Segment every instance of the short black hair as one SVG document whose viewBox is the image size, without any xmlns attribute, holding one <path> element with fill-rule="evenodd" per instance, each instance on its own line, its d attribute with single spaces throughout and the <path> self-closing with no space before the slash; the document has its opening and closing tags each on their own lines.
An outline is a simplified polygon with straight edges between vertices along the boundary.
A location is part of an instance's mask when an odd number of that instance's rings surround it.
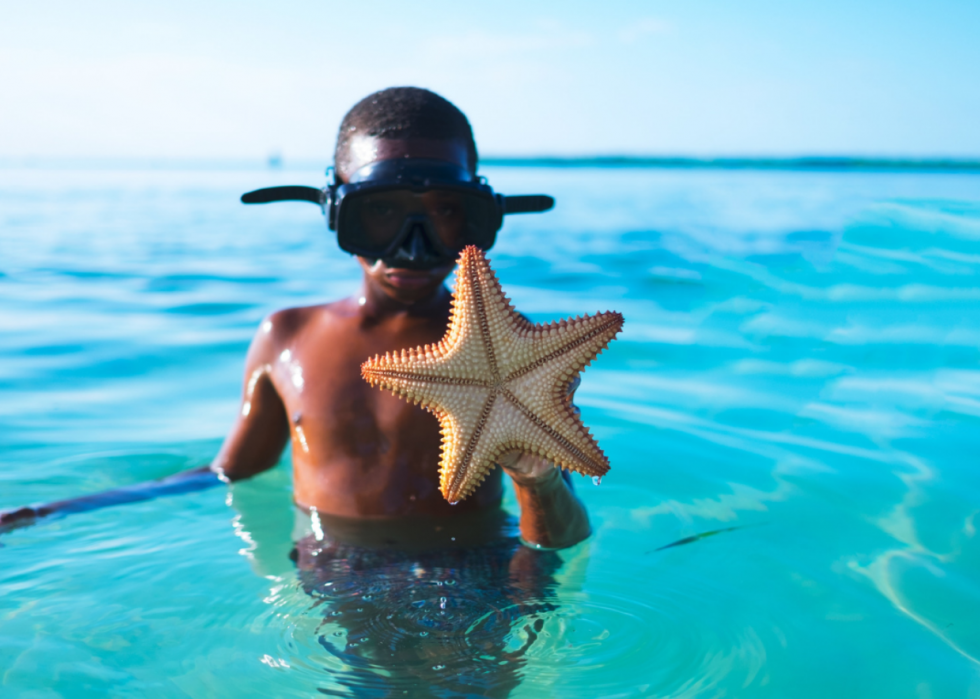
<svg viewBox="0 0 980 699">
<path fill-rule="evenodd" d="M 471 127 L 464 113 L 446 99 L 428 90 L 415 87 L 393 87 L 370 94 L 353 106 L 343 118 L 339 131 L 334 155 L 335 166 L 339 167 L 348 155 L 349 141 L 356 135 L 393 139 L 418 138 L 457 140 L 466 143 L 470 167 L 475 171 L 478 157 Z"/>
</svg>

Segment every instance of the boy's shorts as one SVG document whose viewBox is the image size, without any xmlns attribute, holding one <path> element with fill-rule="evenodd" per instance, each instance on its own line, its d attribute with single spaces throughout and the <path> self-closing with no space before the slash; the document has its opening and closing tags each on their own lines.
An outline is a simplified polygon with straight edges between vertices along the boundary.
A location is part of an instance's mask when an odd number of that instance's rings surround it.
<svg viewBox="0 0 980 699">
<path fill-rule="evenodd" d="M 499 537 L 479 546 L 408 552 L 390 548 L 366 548 L 321 538 L 300 528 L 293 554 L 303 589 L 316 600 L 324 618 L 320 644 L 351 670 L 332 673 L 335 679 L 357 691 L 358 696 L 390 696 L 408 688 L 408 696 L 505 696 L 518 682 L 525 655 L 543 627 L 543 616 L 557 609 L 554 575 L 562 561 L 554 551 L 532 549 L 520 543 L 513 518 L 509 518 Z M 429 687 L 430 694 L 418 694 L 422 685 Z"/>
</svg>

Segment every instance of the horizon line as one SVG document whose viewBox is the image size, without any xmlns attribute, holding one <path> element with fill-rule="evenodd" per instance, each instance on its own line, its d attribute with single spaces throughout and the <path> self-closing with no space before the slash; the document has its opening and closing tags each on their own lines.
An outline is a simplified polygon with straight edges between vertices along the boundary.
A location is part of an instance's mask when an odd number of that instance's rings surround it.
<svg viewBox="0 0 980 699">
<path fill-rule="evenodd" d="M 480 158 L 479 165 L 515 167 L 629 169 L 691 169 L 813 171 L 915 172 L 980 173 L 980 158 L 940 157 L 879 157 L 836 155 L 778 156 L 670 156 L 609 154 L 586 156 L 559 156 L 555 155 L 525 156 L 492 155 Z M 267 169 L 323 169 L 323 161 L 306 158 L 286 159 L 276 153 L 265 158 L 249 157 L 229 157 L 171 158 L 147 156 L 103 157 L 81 156 L 70 157 L 36 156 L 0 157 L 0 168 L 57 168 L 76 169 L 82 167 L 109 168 L 147 168 L 154 169 L 252 167 Z"/>
<path fill-rule="evenodd" d="M 794 170 L 843 171 L 855 170 L 862 171 L 980 172 L 980 158 L 904 157 L 836 156 L 786 156 L 780 157 L 730 156 L 643 156 L 602 155 L 579 157 L 549 156 L 531 157 L 492 156 L 480 159 L 482 164 L 509 166 L 536 166 L 562 168 L 593 167 L 615 169 L 643 168 L 658 169 Z"/>
</svg>

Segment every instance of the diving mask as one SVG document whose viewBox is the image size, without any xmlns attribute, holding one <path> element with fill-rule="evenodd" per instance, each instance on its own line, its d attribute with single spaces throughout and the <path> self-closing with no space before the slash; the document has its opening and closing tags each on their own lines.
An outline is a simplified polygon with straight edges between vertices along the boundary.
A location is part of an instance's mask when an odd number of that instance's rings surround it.
<svg viewBox="0 0 980 699">
<path fill-rule="evenodd" d="M 242 203 L 253 204 L 289 200 L 309 201 L 320 205 L 326 217 L 329 229 L 337 232 L 339 246 L 348 253 L 373 259 L 383 259 L 397 266 L 432 267 L 455 259 L 464 247 L 473 244 L 487 251 L 493 245 L 504 215 L 546 211 L 554 206 L 554 198 L 545 195 L 507 196 L 494 193 L 483 177 L 477 178 L 464 168 L 446 161 L 418 158 L 378 160 L 357 170 L 344 185 L 335 178 L 323 189 L 301 186 L 290 186 L 261 189 L 242 195 Z"/>
</svg>

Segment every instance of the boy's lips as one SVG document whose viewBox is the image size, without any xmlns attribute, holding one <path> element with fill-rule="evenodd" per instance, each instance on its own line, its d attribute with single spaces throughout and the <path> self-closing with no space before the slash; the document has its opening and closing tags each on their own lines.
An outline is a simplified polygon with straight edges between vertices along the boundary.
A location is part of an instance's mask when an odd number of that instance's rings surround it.
<svg viewBox="0 0 980 699">
<path fill-rule="evenodd" d="M 430 285 L 436 280 L 436 275 L 429 271 L 421 270 L 401 269 L 397 269 L 388 270 L 385 274 L 386 280 L 393 286 L 401 288 L 418 288 Z"/>
</svg>

